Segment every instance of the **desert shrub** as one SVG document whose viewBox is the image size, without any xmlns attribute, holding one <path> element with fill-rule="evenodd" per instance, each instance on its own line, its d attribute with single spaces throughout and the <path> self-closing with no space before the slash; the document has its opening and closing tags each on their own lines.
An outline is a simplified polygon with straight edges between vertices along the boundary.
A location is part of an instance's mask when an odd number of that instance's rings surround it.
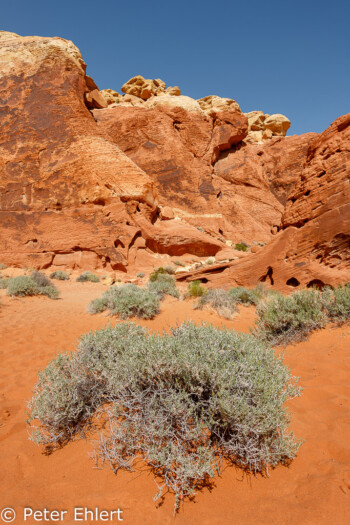
<svg viewBox="0 0 350 525">
<path fill-rule="evenodd" d="M 167 274 L 171 275 L 175 274 L 175 268 L 173 266 L 167 265 L 169 266 L 165 266 L 164 269 L 165 270 Z"/>
<path fill-rule="evenodd" d="M 172 263 L 178 266 L 185 267 L 186 265 L 185 263 L 180 260 L 175 260 L 171 262 L 174 262 Z"/>
<path fill-rule="evenodd" d="M 150 276 L 149 280 L 152 282 L 156 281 L 160 275 L 163 275 L 167 273 L 165 269 L 163 267 L 159 267 L 153 271 Z"/>
<path fill-rule="evenodd" d="M 29 421 L 32 425 L 34 441 L 53 446 L 62 444 L 76 434 L 80 435 L 91 422 L 94 414 L 99 414 L 106 423 L 95 449 L 97 461 L 111 466 L 113 470 L 138 468 L 140 456 L 163 482 L 156 499 L 169 489 L 174 493 L 176 509 L 185 496 L 193 494 L 195 489 L 221 470 L 223 458 L 254 473 L 294 458 L 300 444 L 287 429 L 289 421 L 284 405 L 287 399 L 300 395 L 296 380 L 271 348 L 249 335 L 186 323 L 172 330 L 170 334 L 148 334 L 141 328 L 131 323 L 122 324 L 82 336 L 77 353 L 57 357 L 41 372 L 29 406 Z"/>
<path fill-rule="evenodd" d="M 44 286 L 39 286 L 32 276 L 19 276 L 14 278 L 8 279 L 7 294 L 13 296 L 18 296 L 22 297 L 27 296 L 41 295 L 45 295 L 52 299 L 57 299 L 59 295 L 59 291 L 51 284 Z M 39 281 L 43 282 L 39 276 Z"/>
<path fill-rule="evenodd" d="M 47 296 L 51 299 L 57 299 L 59 296 L 59 292 L 57 288 L 53 285 L 49 285 L 49 286 L 42 287 L 38 287 L 38 294 Z"/>
<path fill-rule="evenodd" d="M 38 287 L 44 287 L 51 286 L 52 284 L 50 280 L 46 275 L 41 272 L 37 271 L 35 271 L 31 274 L 31 278 L 34 280 Z"/>
<path fill-rule="evenodd" d="M 201 283 L 198 279 L 189 283 L 188 288 L 186 295 L 186 296 L 195 297 L 199 297 L 203 296 L 206 292 L 206 290 L 202 285 L 201 287 Z"/>
<path fill-rule="evenodd" d="M 326 317 L 321 304 L 321 294 L 316 290 L 309 289 L 295 292 L 288 296 L 279 295 L 273 296 L 266 302 L 262 301 L 257 308 L 258 317 L 256 334 L 272 344 L 286 344 L 291 341 L 303 339 L 312 331 L 325 325 Z"/>
<path fill-rule="evenodd" d="M 61 280 L 69 280 L 69 274 L 61 270 L 57 270 L 50 274 L 50 278 L 52 279 Z"/>
<path fill-rule="evenodd" d="M 137 275 L 138 278 L 143 278 L 145 275 L 145 273 L 141 272 L 140 271 Z"/>
<path fill-rule="evenodd" d="M 239 250 L 237 251 L 242 251 L 246 252 L 248 247 L 245 243 L 241 242 L 242 243 L 237 243 L 234 245 L 234 249 Z"/>
<path fill-rule="evenodd" d="M 88 282 L 86 281 L 95 282 L 99 282 L 100 280 L 98 276 L 89 271 L 84 271 L 76 280 L 76 281 L 81 282 Z"/>
<path fill-rule="evenodd" d="M 36 283 L 32 277 L 26 276 L 20 276 L 9 279 L 7 290 L 8 295 L 15 296 L 32 296 L 38 294 L 38 287 Z"/>
<path fill-rule="evenodd" d="M 0 289 L 7 289 L 10 279 L 8 278 L 0 278 Z"/>
<path fill-rule="evenodd" d="M 176 287 L 176 282 L 174 278 L 170 275 L 166 274 L 158 273 L 156 279 L 150 280 L 147 286 L 148 290 L 153 293 L 162 295 L 165 294 L 170 295 L 177 298 L 179 297 L 179 292 Z M 154 271 L 151 276 L 154 275 Z"/>
<path fill-rule="evenodd" d="M 250 289 L 243 287 L 238 287 L 230 288 L 227 292 L 229 296 L 234 302 L 246 305 L 251 305 L 249 304 L 257 305 L 262 299 L 266 298 L 271 295 L 279 293 L 272 290 L 268 290 L 262 285 L 258 285 L 254 288 Z"/>
<path fill-rule="evenodd" d="M 200 299 L 196 307 L 201 309 L 206 306 L 216 310 L 219 315 L 227 319 L 231 319 L 238 309 L 237 310 L 236 302 L 232 300 L 227 291 L 223 289 L 210 289 L 207 294 L 203 295 Z"/>
<path fill-rule="evenodd" d="M 122 319 L 126 319 L 135 316 L 146 319 L 150 319 L 159 313 L 159 305 L 160 301 L 159 297 L 150 291 L 141 288 L 133 284 L 127 284 L 118 287 L 114 286 L 110 287 L 107 291 L 103 293 L 102 297 L 94 300 L 89 303 L 88 308 L 89 313 L 99 313 L 106 310 L 110 310 L 112 315 L 118 315 Z"/>
<path fill-rule="evenodd" d="M 0 270 L 6 269 L 7 267 L 7 265 L 3 263 L 0 263 Z"/>
<path fill-rule="evenodd" d="M 343 323 L 350 320 L 350 283 L 345 284 L 347 285 L 340 286 L 334 289 L 328 288 L 324 289 L 322 296 L 322 303 L 328 316 L 330 320 L 340 323 Z"/>
</svg>

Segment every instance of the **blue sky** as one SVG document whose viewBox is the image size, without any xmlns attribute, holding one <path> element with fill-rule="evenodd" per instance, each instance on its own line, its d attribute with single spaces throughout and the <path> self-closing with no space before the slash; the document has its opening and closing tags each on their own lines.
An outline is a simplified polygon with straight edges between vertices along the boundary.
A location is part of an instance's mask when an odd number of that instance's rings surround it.
<svg viewBox="0 0 350 525">
<path fill-rule="evenodd" d="M 214 94 L 235 99 L 245 112 L 258 109 L 268 113 L 283 113 L 293 121 L 289 134 L 312 131 L 321 132 L 337 117 L 350 111 L 350 4 L 349 0 L 317 1 L 313 0 L 245 1 L 211 0 L 142 1 L 78 0 L 1 0 L 1 29 L 15 32 L 23 35 L 59 36 L 72 40 L 80 49 L 88 67 L 87 71 L 95 80 L 101 89 L 110 88 L 120 91 L 121 85 L 134 75 L 141 74 L 147 78 L 161 78 L 169 85 L 179 85 L 183 94 L 196 98 Z"/>
</svg>

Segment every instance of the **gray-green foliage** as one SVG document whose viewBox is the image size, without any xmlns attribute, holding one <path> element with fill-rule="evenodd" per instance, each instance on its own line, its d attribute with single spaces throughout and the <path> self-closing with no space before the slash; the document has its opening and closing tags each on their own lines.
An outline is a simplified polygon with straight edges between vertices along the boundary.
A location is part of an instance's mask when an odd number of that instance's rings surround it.
<svg viewBox="0 0 350 525">
<path fill-rule="evenodd" d="M 9 279 L 7 290 L 8 295 L 17 296 L 30 296 L 38 294 L 38 286 L 32 278 L 28 276 L 20 276 Z"/>
<path fill-rule="evenodd" d="M 7 267 L 7 265 L 3 263 L 0 263 L 0 270 L 6 269 Z"/>
<path fill-rule="evenodd" d="M 288 461 L 295 456 L 299 444 L 287 429 L 289 419 L 284 404 L 286 400 L 299 395 L 296 380 L 271 348 L 251 336 L 209 326 L 186 323 L 164 335 L 148 334 L 141 328 L 128 322 L 82 336 L 77 353 L 60 356 L 41 372 L 29 407 L 34 441 L 53 446 L 63 443 L 77 433 L 83 433 L 96 410 L 108 423 L 96 446 L 96 456 L 115 470 L 137 468 L 140 456 L 164 481 L 156 497 L 160 498 L 165 490 L 170 489 L 175 495 L 176 509 L 184 496 L 193 494 L 195 488 L 219 471 L 222 457 L 254 472 L 268 470 L 269 466 Z"/>
<path fill-rule="evenodd" d="M 311 289 L 309 290 L 296 291 L 288 296 L 278 295 L 258 304 L 257 311 L 258 317 L 256 334 L 272 344 L 286 344 L 293 340 L 300 340 L 307 336 L 310 332 L 325 325 L 327 320 L 327 317 L 322 306 L 321 297 L 321 292 Z"/>
<path fill-rule="evenodd" d="M 112 315 L 118 315 L 122 319 L 126 319 L 135 316 L 146 319 L 150 319 L 159 313 L 159 306 L 160 300 L 159 296 L 148 290 L 143 289 L 133 284 L 128 284 L 117 287 L 115 286 L 109 288 L 101 297 L 90 302 L 87 309 L 91 313 L 99 313 L 106 310 L 110 310 Z"/>
<path fill-rule="evenodd" d="M 100 280 L 98 276 L 89 271 L 84 271 L 76 280 L 76 281 L 81 282 L 88 282 L 86 281 L 95 282 L 99 282 Z"/>
<path fill-rule="evenodd" d="M 322 303 L 327 315 L 331 320 L 339 323 L 343 323 L 350 320 L 350 283 L 345 284 L 345 285 L 337 287 L 334 289 L 329 288 L 325 288 L 322 294 Z"/>
<path fill-rule="evenodd" d="M 235 301 L 231 298 L 227 291 L 223 289 L 209 289 L 208 293 L 205 294 L 200 297 L 199 301 L 195 307 L 201 309 L 206 306 L 215 309 L 219 315 L 227 319 L 231 319 L 238 309 Z"/>
<path fill-rule="evenodd" d="M 179 297 L 179 292 L 176 287 L 176 282 L 174 278 L 170 275 L 166 273 L 158 273 L 155 278 L 151 279 L 147 286 L 149 291 L 158 294 L 165 294 L 170 295 L 177 298 Z M 151 276 L 151 277 L 155 275 L 155 271 Z"/>
<path fill-rule="evenodd" d="M 30 276 L 19 276 L 8 280 L 7 293 L 12 296 L 21 296 L 19 297 L 38 295 L 45 295 L 52 299 L 57 299 L 59 295 L 58 291 L 51 283 L 51 281 L 44 276 L 47 281 L 42 278 L 40 272 L 36 272 L 39 276 L 35 275 L 34 279 L 33 274 Z M 37 283 L 42 283 L 46 282 L 48 284 L 42 285 Z"/>
<path fill-rule="evenodd" d="M 0 289 L 7 289 L 10 279 L 8 278 L 4 278 L 0 277 Z"/>
<path fill-rule="evenodd" d="M 58 270 L 50 274 L 50 278 L 52 279 L 61 280 L 69 280 L 69 274 L 61 270 Z"/>
<path fill-rule="evenodd" d="M 230 288 L 227 293 L 232 300 L 236 303 L 247 305 L 251 304 L 256 305 L 265 297 L 269 294 L 268 290 L 261 285 L 259 285 L 254 288 L 250 289 L 243 287 L 238 287 Z"/>
</svg>

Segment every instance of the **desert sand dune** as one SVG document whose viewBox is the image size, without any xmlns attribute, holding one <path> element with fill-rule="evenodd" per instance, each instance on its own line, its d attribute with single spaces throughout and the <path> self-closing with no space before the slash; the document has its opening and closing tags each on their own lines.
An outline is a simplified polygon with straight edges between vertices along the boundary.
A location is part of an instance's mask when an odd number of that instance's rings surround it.
<svg viewBox="0 0 350 525">
<path fill-rule="evenodd" d="M 81 440 L 75 441 L 49 455 L 29 440 L 26 419 L 26 401 L 30 399 L 38 371 L 60 352 L 74 350 L 77 341 L 82 334 L 117 321 L 102 314 L 93 316 L 86 313 L 86 306 L 91 299 L 99 296 L 105 287 L 98 283 L 60 282 L 61 300 L 53 301 L 42 297 L 10 298 L 1 291 L 0 328 L 1 339 L 0 406 L 0 453 L 2 472 L 0 507 L 11 506 L 20 514 L 23 507 L 69 510 L 65 523 L 70 523 L 69 514 L 75 506 L 105 509 L 122 508 L 124 523 L 132 525 L 176 524 L 195 525 L 263 524 L 294 525 L 327 524 L 342 525 L 350 522 L 350 454 L 349 450 L 350 428 L 350 355 L 350 326 L 328 327 L 311 335 L 310 339 L 285 349 L 285 361 L 304 389 L 302 396 L 289 402 L 291 428 L 297 437 L 305 440 L 290 467 L 278 466 L 268 477 L 244 475 L 241 470 L 231 467 L 225 469 L 221 478 L 216 478 L 212 489 L 207 488 L 197 494 L 194 501 L 186 501 L 177 516 L 173 517 L 173 497 L 168 494 L 160 508 L 153 501 L 156 487 L 151 472 L 133 473 L 119 472 L 116 477 L 110 469 L 98 470 L 88 455 L 92 450 L 91 442 Z M 227 321 L 208 311 L 193 310 L 193 301 L 180 301 L 170 298 L 163 301 L 161 314 L 151 321 L 140 321 L 143 325 L 158 331 L 188 319 L 246 331 L 254 324 L 254 308 L 241 308 L 235 320 Z"/>
</svg>

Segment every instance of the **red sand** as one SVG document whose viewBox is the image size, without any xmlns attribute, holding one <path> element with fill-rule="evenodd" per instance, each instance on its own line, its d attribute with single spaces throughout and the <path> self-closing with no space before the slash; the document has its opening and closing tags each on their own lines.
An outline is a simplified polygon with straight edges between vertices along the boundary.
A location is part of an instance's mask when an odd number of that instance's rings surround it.
<svg viewBox="0 0 350 525">
<path fill-rule="evenodd" d="M 289 468 L 280 466 L 271 472 L 269 478 L 245 476 L 236 468 L 227 468 L 221 478 L 217 478 L 213 490 L 205 489 L 196 496 L 194 501 L 185 503 L 177 516 L 173 517 L 173 497 L 168 495 L 160 508 L 153 502 L 156 486 L 150 473 L 119 473 L 116 477 L 109 469 L 97 470 L 88 455 L 92 450 L 91 443 L 81 440 L 73 442 L 49 456 L 43 454 L 43 450 L 29 441 L 25 418 L 26 402 L 31 396 L 38 369 L 42 368 L 61 351 L 74 349 L 80 335 L 92 329 L 97 329 L 115 320 L 103 315 L 90 316 L 85 310 L 87 303 L 106 289 L 100 283 L 58 283 L 63 298 L 55 302 L 43 297 L 13 299 L 2 294 L 0 312 L 1 355 L 0 392 L 0 452 L 2 476 L 0 507 L 14 507 L 20 517 L 23 507 L 58 509 L 69 510 L 63 523 L 73 523 L 72 514 L 75 505 L 111 510 L 120 507 L 123 511 L 124 522 L 131 525 L 180 524 L 226 525 L 230 524 L 323 524 L 342 525 L 350 522 L 350 415 L 349 411 L 350 389 L 350 327 L 328 328 L 312 335 L 308 341 L 287 348 L 284 361 L 291 367 L 293 374 L 301 377 L 300 384 L 305 389 L 301 397 L 289 402 L 291 414 L 291 427 L 297 437 L 306 440 Z M 161 314 L 154 320 L 140 323 L 156 330 L 166 329 L 186 319 L 192 319 L 197 322 L 203 321 L 247 331 L 254 321 L 254 310 L 242 308 L 235 321 L 226 321 L 207 311 L 193 310 L 191 301 L 181 302 L 168 298 L 163 305 Z M 89 520 L 84 523 L 105 523 Z M 23 523 L 19 517 L 14 523 Z M 25 523 L 38 523 L 29 519 Z"/>
</svg>

